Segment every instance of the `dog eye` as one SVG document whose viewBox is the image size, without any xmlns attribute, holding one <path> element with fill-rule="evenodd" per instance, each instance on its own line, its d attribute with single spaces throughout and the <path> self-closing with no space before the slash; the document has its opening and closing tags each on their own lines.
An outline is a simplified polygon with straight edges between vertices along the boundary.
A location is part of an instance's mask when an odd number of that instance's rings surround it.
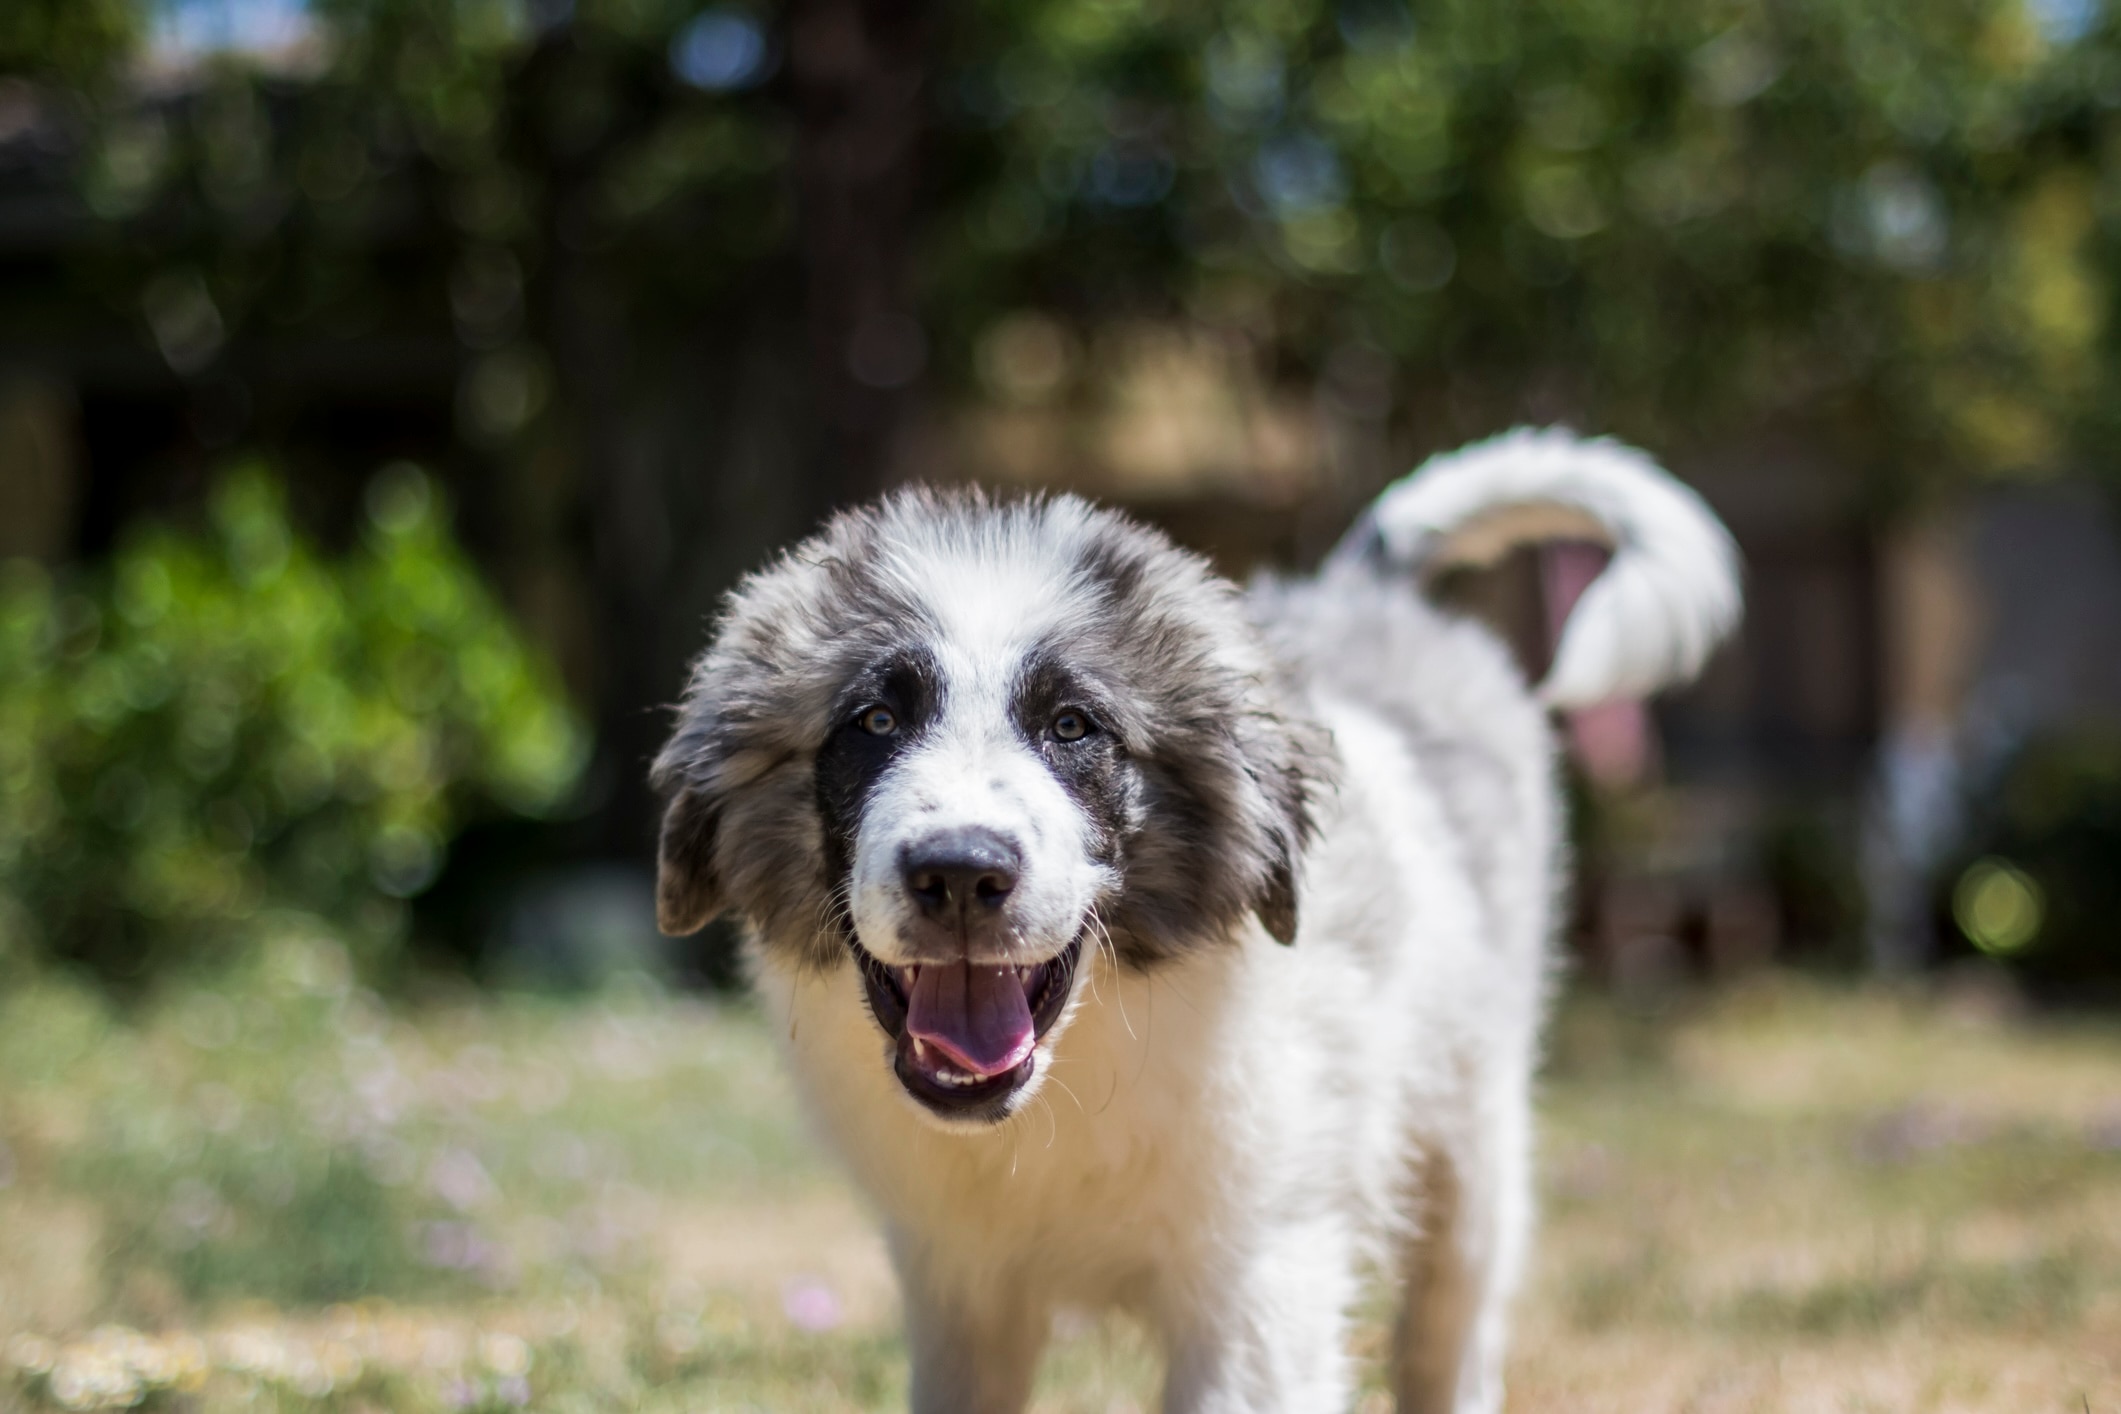
<svg viewBox="0 0 2121 1414">
<path fill-rule="evenodd" d="M 857 724 L 865 731 L 874 736 L 889 736 L 897 730 L 898 722 L 894 713 L 884 706 L 873 706 L 863 710 L 857 719 Z"/>
<path fill-rule="evenodd" d="M 1077 741 L 1088 735 L 1093 726 L 1088 716 L 1079 710 L 1068 709 L 1057 714 L 1050 728 L 1056 739 L 1065 742 Z"/>
</svg>

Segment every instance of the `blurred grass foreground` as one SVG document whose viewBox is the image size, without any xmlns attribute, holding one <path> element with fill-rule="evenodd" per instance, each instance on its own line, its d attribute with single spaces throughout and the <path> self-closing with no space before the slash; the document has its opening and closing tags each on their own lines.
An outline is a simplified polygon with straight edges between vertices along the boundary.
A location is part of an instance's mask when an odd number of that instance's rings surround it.
<svg viewBox="0 0 2121 1414">
<path fill-rule="evenodd" d="M 884 1252 L 848 1192 L 804 1139 L 763 1018 L 746 1005 L 620 990 L 588 1004 L 519 997 L 391 1010 L 360 985 L 340 944 L 291 926 L 221 989 L 170 988 L 127 1023 L 99 991 L 50 977 L 0 997 L 0 1332 L 0 1411 L 125 1407 L 302 1411 L 881 1410 L 904 1406 L 905 1368 Z M 1588 998 L 1565 1010 L 1544 1092 L 1546 1218 L 1511 1362 L 1513 1410 L 2107 1411 L 2121 1406 L 2121 1038 L 2110 1022 L 2031 1028 L 1988 1005 L 1839 990 L 1769 976 L 1649 1019 Z M 1035 1407 L 1088 1414 L 1153 1407 L 1155 1371 L 1144 1345 L 1125 1327 L 1063 1325 Z M 1360 1328 L 1365 1354 L 1384 1352 L 1383 1308 Z"/>
</svg>

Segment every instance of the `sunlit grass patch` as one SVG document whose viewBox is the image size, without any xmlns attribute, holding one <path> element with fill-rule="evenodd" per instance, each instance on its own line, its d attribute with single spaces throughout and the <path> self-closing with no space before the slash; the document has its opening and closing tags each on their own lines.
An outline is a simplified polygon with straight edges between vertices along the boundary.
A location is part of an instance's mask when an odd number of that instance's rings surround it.
<svg viewBox="0 0 2121 1414">
<path fill-rule="evenodd" d="M 221 990 L 181 992 L 123 1019 L 89 991 L 46 979 L 0 997 L 0 1412 L 131 1407 L 308 1414 L 458 1414 L 462 1411 L 868 1411 L 904 1408 L 907 1374 L 889 1271 L 874 1226 L 814 1147 L 773 1053 L 771 1022 L 748 1007 L 624 992 L 580 1003 L 509 997 L 388 1009 L 335 969 L 288 953 Z M 2121 1035 L 2092 1023 L 2059 1028 L 1968 1018 L 1916 999 L 1773 984 L 1641 1017 L 1593 1001 L 1571 1004 L 1543 1091 L 1543 1222 L 1511 1365 L 1514 1410 L 1660 1411 L 2121 1409 L 2121 1084 Z M 1143 1334 L 1118 1320 L 1064 1324 L 1037 1386 L 1036 1414 L 1117 1414 L 1154 1407 L 1158 1368 Z M 1379 1410 L 1388 1303 L 1367 1303 L 1355 1347 L 1368 1363 L 1362 1414 Z"/>
<path fill-rule="evenodd" d="M 1891 1411 L 2116 1408 L 2121 1402 L 2121 1033 L 2109 1024 L 2011 1021 L 1904 994 L 1824 991 L 1782 978 L 1745 991 L 1682 1000 L 1663 1018 L 1628 1017 L 1595 1000 L 1579 1002 L 1562 1026 L 1563 1047 L 1546 1085 L 1545 1222 L 1513 1368 L 1513 1408 L 1586 1410 L 1872 1408 Z"/>
<path fill-rule="evenodd" d="M 2073 1323 L 2098 1280 L 2089 1261 L 2079 1254 L 2050 1253 L 2023 1263 L 1928 1263 L 1907 1269 L 1841 1277 L 1795 1288 L 1754 1287 L 1739 1293 L 1718 1312 L 1719 1318 L 1738 1330 L 1828 1337 L 1871 1334 L 1893 1323 L 1930 1320 L 1940 1325 L 1981 1325 L 2041 1331 Z"/>
</svg>

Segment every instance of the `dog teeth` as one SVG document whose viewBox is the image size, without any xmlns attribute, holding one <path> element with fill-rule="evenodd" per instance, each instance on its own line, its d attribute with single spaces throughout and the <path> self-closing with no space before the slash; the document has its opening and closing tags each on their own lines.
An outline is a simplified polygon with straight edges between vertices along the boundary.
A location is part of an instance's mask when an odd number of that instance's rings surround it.
<svg viewBox="0 0 2121 1414">
<path fill-rule="evenodd" d="M 935 1056 L 932 1047 L 916 1036 L 911 1043 L 912 1060 L 935 1082 L 947 1086 L 960 1088 L 981 1083 L 986 1077 L 967 1072 Z"/>
</svg>

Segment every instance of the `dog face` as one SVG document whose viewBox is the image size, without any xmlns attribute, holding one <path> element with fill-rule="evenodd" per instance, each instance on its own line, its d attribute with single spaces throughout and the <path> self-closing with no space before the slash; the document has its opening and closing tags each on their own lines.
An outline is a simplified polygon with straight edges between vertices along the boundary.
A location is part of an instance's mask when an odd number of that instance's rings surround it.
<svg viewBox="0 0 2121 1414">
<path fill-rule="evenodd" d="M 1316 743 L 1314 730 L 1291 717 L 1232 587 L 1152 532 L 1070 498 L 994 504 L 978 496 L 911 492 L 844 516 L 733 592 L 712 646 L 696 665 L 676 730 L 654 771 L 667 796 L 657 902 L 665 931 L 693 931 L 726 905 L 745 915 L 770 959 L 858 978 L 901 1085 L 932 1115 L 960 1125 L 997 1122 L 1027 1102 L 1077 993 L 1083 947 L 1109 943 L 1121 964 L 1145 968 L 1195 947 L 1225 942 L 1248 911 L 1286 942 L 1295 929 L 1294 876 Z"/>
</svg>

